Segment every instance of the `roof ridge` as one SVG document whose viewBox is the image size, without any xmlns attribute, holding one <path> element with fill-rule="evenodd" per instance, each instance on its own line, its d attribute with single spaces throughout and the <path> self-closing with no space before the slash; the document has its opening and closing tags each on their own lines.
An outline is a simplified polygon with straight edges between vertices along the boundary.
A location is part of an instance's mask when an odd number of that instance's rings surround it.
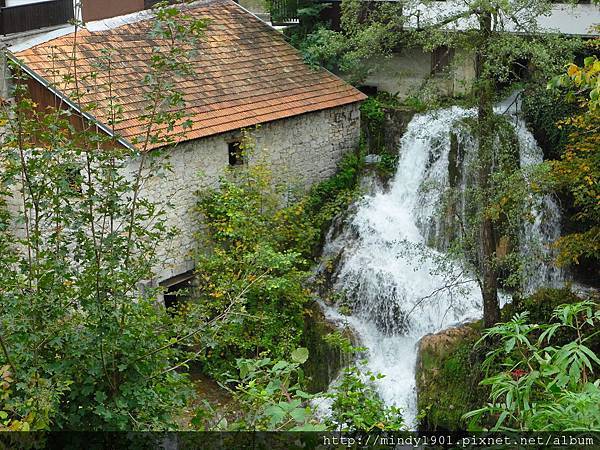
<svg viewBox="0 0 600 450">
<path fill-rule="evenodd" d="M 174 75 L 171 79 L 186 99 L 186 107 L 193 124 L 183 140 L 190 140 L 234 130 L 242 124 L 248 126 L 357 102 L 366 98 L 363 94 L 324 68 L 313 69 L 305 63 L 300 52 L 288 43 L 282 34 L 231 0 L 200 0 L 181 6 L 195 16 L 209 19 L 205 34 L 189 64 L 196 77 L 180 78 Z M 123 107 L 122 120 L 115 127 L 115 133 L 127 141 L 144 131 L 144 107 L 146 100 L 143 79 L 149 65 L 153 49 L 162 46 L 161 38 L 149 36 L 150 26 L 142 24 L 152 19 L 147 13 L 141 21 L 139 15 L 125 20 L 121 17 L 112 22 L 119 26 L 104 29 L 91 27 L 80 35 L 78 42 L 77 65 L 79 74 L 98 73 L 90 84 L 82 82 L 78 86 L 83 95 L 80 105 L 95 104 L 93 119 L 101 124 L 109 122 L 108 111 L 115 98 L 110 99 L 107 92 L 119 93 L 117 101 Z M 18 52 L 14 56 L 32 77 L 59 97 L 68 99 L 74 91 L 74 84 L 67 75 L 73 71 L 72 55 L 66 45 L 71 39 L 66 35 Z M 111 49 L 113 72 L 99 68 L 98 63 L 105 49 Z M 55 84 L 48 81 L 58 77 L 61 81 Z M 136 39 L 135 44 L 130 43 L 133 35 Z"/>
<path fill-rule="evenodd" d="M 104 19 L 101 19 L 85 23 L 81 26 L 77 26 L 77 32 L 80 33 L 85 30 L 92 34 L 115 30 L 125 26 L 149 21 L 155 17 L 154 9 L 146 9 L 131 13 Z M 66 27 L 49 31 L 43 34 L 32 36 L 32 38 L 8 47 L 8 50 L 15 53 L 34 48 L 56 40 L 64 38 L 75 33 L 76 29 L 75 25 L 71 25 Z M 233 0 L 196 0 L 189 3 L 184 3 L 172 5 L 184 9 L 191 9 L 215 3 L 221 3 L 230 2 L 236 4 Z"/>
</svg>

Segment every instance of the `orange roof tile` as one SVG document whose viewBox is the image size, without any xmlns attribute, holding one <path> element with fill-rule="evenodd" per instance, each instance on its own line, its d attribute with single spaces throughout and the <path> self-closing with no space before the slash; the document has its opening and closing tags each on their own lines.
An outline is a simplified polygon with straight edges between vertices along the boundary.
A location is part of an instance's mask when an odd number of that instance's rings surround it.
<svg viewBox="0 0 600 450">
<path fill-rule="evenodd" d="M 192 120 L 192 128 L 184 130 L 178 126 L 169 134 L 179 133 L 178 140 L 191 140 L 283 118 L 357 102 L 366 98 L 363 94 L 334 75 L 322 69 L 313 69 L 305 64 L 300 53 L 287 43 L 281 34 L 241 8 L 231 0 L 209 0 L 183 7 L 196 18 L 208 18 L 209 22 L 195 55 L 191 61 L 192 75 L 174 76 L 173 81 L 184 97 L 187 118 Z M 108 124 L 111 98 L 122 106 L 122 120 L 115 127 L 116 134 L 130 143 L 143 136 L 147 128 L 143 118 L 148 102 L 144 95 L 148 90 L 144 83 L 144 76 L 150 72 L 150 59 L 153 47 L 162 44 L 149 35 L 154 21 L 147 19 L 101 31 L 80 30 L 77 35 L 76 55 L 73 59 L 74 33 L 60 37 L 14 54 L 24 66 L 66 96 L 73 96 L 76 87 L 73 81 L 64 81 L 63 76 L 73 73 L 73 60 L 77 60 L 78 85 L 82 109 L 93 107 L 89 112 L 101 123 Z M 107 72 L 97 69 L 106 50 L 111 52 L 110 78 Z M 156 143 L 148 145 L 148 149 L 163 145 Z"/>
</svg>

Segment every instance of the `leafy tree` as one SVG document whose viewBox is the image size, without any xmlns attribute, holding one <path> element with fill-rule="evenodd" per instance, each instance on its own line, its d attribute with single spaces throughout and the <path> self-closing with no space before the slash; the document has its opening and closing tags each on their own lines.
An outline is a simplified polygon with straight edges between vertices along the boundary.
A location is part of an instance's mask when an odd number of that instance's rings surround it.
<svg viewBox="0 0 600 450">
<path fill-rule="evenodd" d="M 339 31 L 332 30 L 325 24 L 321 24 L 296 44 L 303 53 L 306 61 L 310 64 L 322 65 L 330 70 L 345 74 L 351 82 L 359 83 L 372 71 L 372 66 L 365 64 L 370 57 L 380 55 L 388 55 L 404 41 L 407 36 L 401 32 L 406 19 L 403 13 L 403 4 L 399 2 L 391 2 L 344 0 L 341 4 L 342 17 Z"/>
<path fill-rule="evenodd" d="M 495 168 L 512 153 L 509 146 L 498 144 L 499 135 L 503 127 L 503 120 L 494 113 L 494 103 L 499 82 L 510 80 L 512 67 L 519 63 L 519 58 L 526 57 L 529 61 L 530 68 L 537 76 L 550 67 L 556 67 L 562 55 L 549 55 L 549 49 L 567 47 L 561 39 L 540 33 L 536 20 L 551 8 L 551 2 L 542 0 L 526 3 L 517 1 L 511 2 L 477 1 L 469 2 L 462 7 L 443 16 L 437 16 L 421 26 L 426 32 L 434 28 L 437 39 L 424 35 L 424 41 L 430 43 L 432 39 L 473 52 L 475 56 L 475 77 L 472 88 L 477 114 L 473 134 L 477 140 L 476 166 L 470 169 L 476 174 L 474 215 L 475 219 L 471 226 L 478 231 L 478 239 L 475 243 L 478 264 L 481 275 L 480 283 L 484 306 L 484 321 L 486 326 L 491 326 L 499 320 L 498 292 L 499 274 L 496 262 L 497 236 L 502 230 L 501 215 L 494 217 L 493 213 L 495 194 L 500 186 L 494 177 Z M 445 27 L 454 27 L 464 31 L 457 33 L 446 33 Z M 513 172 L 517 172 L 518 165 L 513 165 Z M 526 33 L 525 37 L 513 33 Z"/>
<path fill-rule="evenodd" d="M 568 142 L 559 160 L 549 162 L 550 169 L 547 177 L 554 188 L 570 194 L 576 211 L 574 216 L 579 228 L 563 237 L 556 243 L 559 250 L 559 263 L 570 263 L 579 264 L 581 258 L 585 258 L 589 261 L 600 261 L 600 186 L 598 182 L 600 178 L 600 134 L 598 130 L 600 123 L 600 62 L 596 56 L 588 56 L 581 67 L 571 63 L 568 67 L 566 73 L 553 79 L 548 87 L 559 88 L 564 92 L 565 101 L 571 100 L 579 106 L 579 112 L 559 123 L 559 128 L 569 127 Z M 599 41 L 595 40 L 588 44 L 591 49 L 598 46 Z"/>
<path fill-rule="evenodd" d="M 40 111 L 27 94 L 26 76 L 15 67 L 14 102 L 5 106 L 3 119 L 6 126 L 1 153 L 2 209 L 0 231 L 0 334 L 5 381 L 14 380 L 3 396 L 3 417 L 33 428 L 86 429 L 160 429 L 175 427 L 174 414 L 183 406 L 190 391 L 186 376 L 174 370 L 184 357 L 176 345 L 190 336 L 189 325 L 172 317 L 156 305 L 156 290 L 139 284 L 152 278 L 158 242 L 173 233 L 164 226 L 164 205 L 156 205 L 140 195 L 145 181 L 165 169 L 163 154 L 144 151 L 153 143 L 171 144 L 173 137 L 165 134 L 165 130 L 186 122 L 180 108 L 183 101 L 173 85 L 173 78 L 186 72 L 189 44 L 200 38 L 204 25 L 176 8 L 162 5 L 157 11 L 152 37 L 168 42 L 166 49 L 154 48 L 146 81 L 148 106 L 143 119 L 146 133 L 135 149 L 121 147 L 113 137 L 100 133 L 95 126 L 62 106 Z M 71 100 L 81 107 L 83 95 L 75 57 L 69 73 L 59 78 L 55 87 L 74 86 Z M 107 52 L 98 61 L 112 84 L 111 55 Z M 109 109 L 113 127 L 121 118 L 121 110 L 114 98 Z M 137 161 L 138 170 L 131 173 L 130 162 Z M 73 39 L 74 50 L 78 44 L 76 30 Z"/>
</svg>

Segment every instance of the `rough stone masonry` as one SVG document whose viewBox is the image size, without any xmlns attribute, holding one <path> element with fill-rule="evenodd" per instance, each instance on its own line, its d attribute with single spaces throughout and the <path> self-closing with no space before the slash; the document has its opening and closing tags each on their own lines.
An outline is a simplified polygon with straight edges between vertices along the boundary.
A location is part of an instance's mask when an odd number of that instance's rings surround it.
<svg viewBox="0 0 600 450">
<path fill-rule="evenodd" d="M 289 184 L 290 188 L 298 187 L 306 189 L 312 185 L 333 175 L 343 155 L 358 148 L 360 132 L 360 115 L 358 102 L 348 105 L 300 115 L 263 124 L 251 132 L 255 147 L 248 161 L 249 166 L 258 160 L 265 163 L 280 180 Z M 194 252 L 198 250 L 197 234 L 201 229 L 201 219 L 195 211 L 198 189 L 208 187 L 215 187 L 229 165 L 228 143 L 240 137 L 240 130 L 182 143 L 170 151 L 169 162 L 173 169 L 160 177 L 153 177 L 144 185 L 141 195 L 166 209 L 166 227 L 177 227 L 179 233 L 173 238 L 162 242 L 157 250 L 160 263 L 155 269 L 156 276 L 152 284 L 160 282 L 193 269 L 194 265 Z M 131 161 L 131 170 L 135 170 L 139 161 Z"/>
</svg>

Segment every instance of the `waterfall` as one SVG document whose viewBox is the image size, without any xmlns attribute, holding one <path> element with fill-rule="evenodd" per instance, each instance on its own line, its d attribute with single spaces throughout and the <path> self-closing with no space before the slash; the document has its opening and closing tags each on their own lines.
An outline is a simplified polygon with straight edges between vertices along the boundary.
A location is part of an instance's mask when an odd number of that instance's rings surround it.
<svg viewBox="0 0 600 450">
<path fill-rule="evenodd" d="M 533 203 L 532 214 L 532 221 L 525 222 L 523 227 L 520 245 L 520 252 L 528 256 L 529 262 L 526 266 L 524 279 L 525 283 L 524 292 L 530 294 L 543 285 L 554 287 L 559 286 L 564 276 L 561 270 L 551 263 L 551 259 L 555 256 L 549 246 L 560 237 L 560 225 L 561 215 L 559 207 L 551 196 L 545 195 L 532 198 Z M 519 119 L 515 126 L 519 142 L 520 156 L 520 166 L 524 168 L 541 163 L 543 159 L 543 154 L 534 137 L 526 128 L 525 123 Z"/>
<path fill-rule="evenodd" d="M 468 172 L 462 169 L 452 178 L 449 174 L 449 159 L 462 168 L 476 150 L 476 142 L 461 124 L 464 119 L 475 116 L 474 110 L 453 107 L 448 109 L 417 115 L 410 122 L 401 141 L 397 171 L 387 190 L 380 190 L 359 200 L 354 212 L 337 235 L 331 230 L 324 249 L 324 257 L 338 261 L 332 280 L 334 289 L 352 308 L 351 315 L 342 315 L 336 306 L 323 305 L 326 315 L 333 320 L 348 323 L 367 351 L 367 369 L 385 375 L 377 384 L 379 394 L 386 404 L 402 407 L 406 424 L 413 430 L 416 426 L 415 366 L 417 355 L 417 341 L 426 334 L 440 331 L 453 325 L 480 318 L 482 314 L 482 301 L 478 284 L 462 263 L 445 255 L 445 240 L 440 238 L 448 224 L 438 213 L 444 189 L 452 183 L 461 186 L 462 198 L 457 201 L 460 209 L 468 208 L 464 187 L 470 182 Z M 553 239 L 558 232 L 558 209 L 549 197 L 540 203 L 533 222 L 524 227 L 523 251 L 533 251 L 533 242 Z M 542 154 L 528 130 L 518 120 L 515 130 L 522 151 L 520 163 L 523 167 L 541 161 Z M 453 138 L 464 151 L 452 155 Z M 545 278 L 557 275 L 544 272 Z"/>
</svg>

